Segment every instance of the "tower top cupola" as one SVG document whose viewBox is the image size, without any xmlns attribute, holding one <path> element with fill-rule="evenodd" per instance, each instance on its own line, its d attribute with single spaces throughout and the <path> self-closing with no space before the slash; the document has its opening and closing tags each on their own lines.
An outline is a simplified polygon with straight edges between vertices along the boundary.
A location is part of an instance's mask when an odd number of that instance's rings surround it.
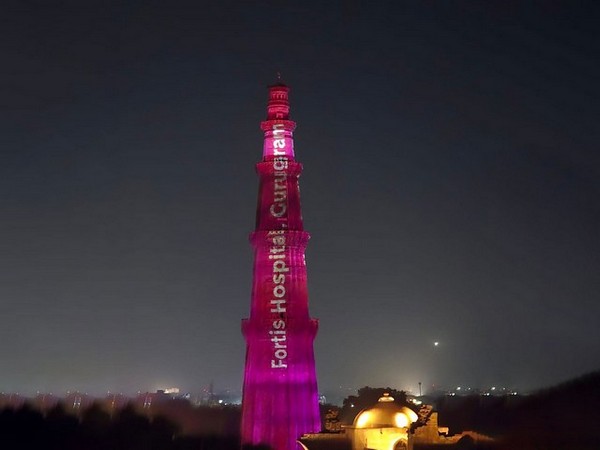
<svg viewBox="0 0 600 450">
<path fill-rule="evenodd" d="M 288 96 L 289 91 L 289 87 L 283 83 L 278 76 L 278 81 L 269 87 L 269 97 L 267 107 L 267 120 L 289 120 L 289 112 L 290 108 Z"/>
<path fill-rule="evenodd" d="M 294 151 L 293 132 L 296 126 L 295 122 L 289 119 L 290 104 L 289 103 L 289 87 L 281 81 L 279 73 L 276 82 L 268 87 L 267 118 L 261 122 L 261 128 L 264 132 L 263 158 L 270 159 L 274 157 L 283 157 L 294 160 Z"/>
</svg>

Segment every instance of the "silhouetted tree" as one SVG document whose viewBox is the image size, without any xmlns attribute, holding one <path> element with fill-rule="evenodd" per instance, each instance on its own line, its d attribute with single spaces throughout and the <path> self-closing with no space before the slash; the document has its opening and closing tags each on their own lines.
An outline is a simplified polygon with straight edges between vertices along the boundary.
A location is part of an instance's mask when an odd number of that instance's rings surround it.
<svg viewBox="0 0 600 450">
<path fill-rule="evenodd" d="M 407 406 L 406 397 L 406 393 L 403 391 L 390 388 L 373 388 L 366 386 L 359 389 L 356 396 L 352 395 L 344 399 L 340 415 L 340 421 L 345 424 L 350 424 L 361 410 L 375 405 L 382 396 L 387 393 L 394 398 L 394 402 L 400 405 Z"/>
</svg>

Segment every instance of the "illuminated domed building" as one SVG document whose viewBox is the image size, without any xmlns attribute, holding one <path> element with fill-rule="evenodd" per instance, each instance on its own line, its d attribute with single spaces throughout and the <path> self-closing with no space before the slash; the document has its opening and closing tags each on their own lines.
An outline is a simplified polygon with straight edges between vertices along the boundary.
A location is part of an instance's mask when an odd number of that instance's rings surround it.
<svg viewBox="0 0 600 450">
<path fill-rule="evenodd" d="M 405 406 L 398 405 L 389 394 L 384 394 L 375 405 L 362 411 L 356 416 L 352 427 L 346 428 L 346 432 L 352 443 L 352 450 L 361 450 L 366 448 L 376 450 L 413 449 L 409 431 L 411 424 L 417 421 L 418 417 L 414 411 Z"/>
<path fill-rule="evenodd" d="M 465 431 L 451 436 L 447 427 L 439 427 L 437 414 L 430 405 L 422 405 L 417 413 L 408 407 L 396 403 L 393 397 L 386 393 L 380 398 L 376 404 L 359 412 L 350 427 L 342 425 L 338 430 L 325 433 L 305 434 L 299 442 L 304 450 L 416 450 L 420 448 L 445 447 L 454 447 L 454 444 L 462 444 L 466 449 L 468 445 L 493 443 L 493 439 L 489 437 L 473 431 Z"/>
<path fill-rule="evenodd" d="M 315 450 L 323 448 L 340 450 L 344 449 L 361 450 L 367 449 L 372 450 L 413 450 L 412 440 L 411 425 L 418 420 L 418 415 L 408 407 L 395 403 L 394 398 L 387 393 L 373 406 L 363 410 L 356 416 L 352 425 L 343 427 L 343 432 L 338 434 L 319 434 L 305 435 L 300 441 L 304 448 L 311 450 Z"/>
</svg>

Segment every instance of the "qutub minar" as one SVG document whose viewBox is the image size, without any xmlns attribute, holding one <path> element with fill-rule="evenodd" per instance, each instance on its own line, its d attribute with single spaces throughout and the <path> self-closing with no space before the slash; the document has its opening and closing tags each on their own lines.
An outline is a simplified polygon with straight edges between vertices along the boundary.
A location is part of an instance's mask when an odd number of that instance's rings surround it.
<svg viewBox="0 0 600 450">
<path fill-rule="evenodd" d="M 266 444 L 274 450 L 296 450 L 296 441 L 302 434 L 321 431 L 313 342 L 317 333 L 318 321 L 309 317 L 305 250 L 310 236 L 303 228 L 299 190 L 299 178 L 303 166 L 295 161 L 293 135 L 296 123 L 289 119 L 288 87 L 281 82 L 269 87 L 267 119 L 260 124 L 264 134 L 263 160 L 255 165 L 260 179 L 255 231 L 249 237 L 254 250 L 254 270 L 250 316 L 242 321 L 242 329 L 247 345 L 244 377 L 241 432 L 242 444 Z"/>
</svg>

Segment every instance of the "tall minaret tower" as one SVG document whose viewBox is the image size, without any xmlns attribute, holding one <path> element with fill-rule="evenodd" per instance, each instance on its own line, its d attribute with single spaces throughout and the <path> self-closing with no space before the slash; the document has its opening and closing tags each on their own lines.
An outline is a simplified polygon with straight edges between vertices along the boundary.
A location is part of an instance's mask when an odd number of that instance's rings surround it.
<svg viewBox="0 0 600 450">
<path fill-rule="evenodd" d="M 303 228 L 299 191 L 299 178 L 303 166 L 295 161 L 293 135 L 296 124 L 289 119 L 288 87 L 280 82 L 270 87 L 266 121 L 260 123 L 264 134 L 263 159 L 255 166 L 260 180 L 255 230 L 249 237 L 254 250 L 254 270 L 250 316 L 241 323 L 247 347 L 244 378 L 242 412 L 242 444 L 267 444 L 274 450 L 296 450 L 296 441 L 302 434 L 321 431 L 313 343 L 318 327 L 318 321 L 309 317 L 305 249 L 310 236 Z"/>
</svg>

